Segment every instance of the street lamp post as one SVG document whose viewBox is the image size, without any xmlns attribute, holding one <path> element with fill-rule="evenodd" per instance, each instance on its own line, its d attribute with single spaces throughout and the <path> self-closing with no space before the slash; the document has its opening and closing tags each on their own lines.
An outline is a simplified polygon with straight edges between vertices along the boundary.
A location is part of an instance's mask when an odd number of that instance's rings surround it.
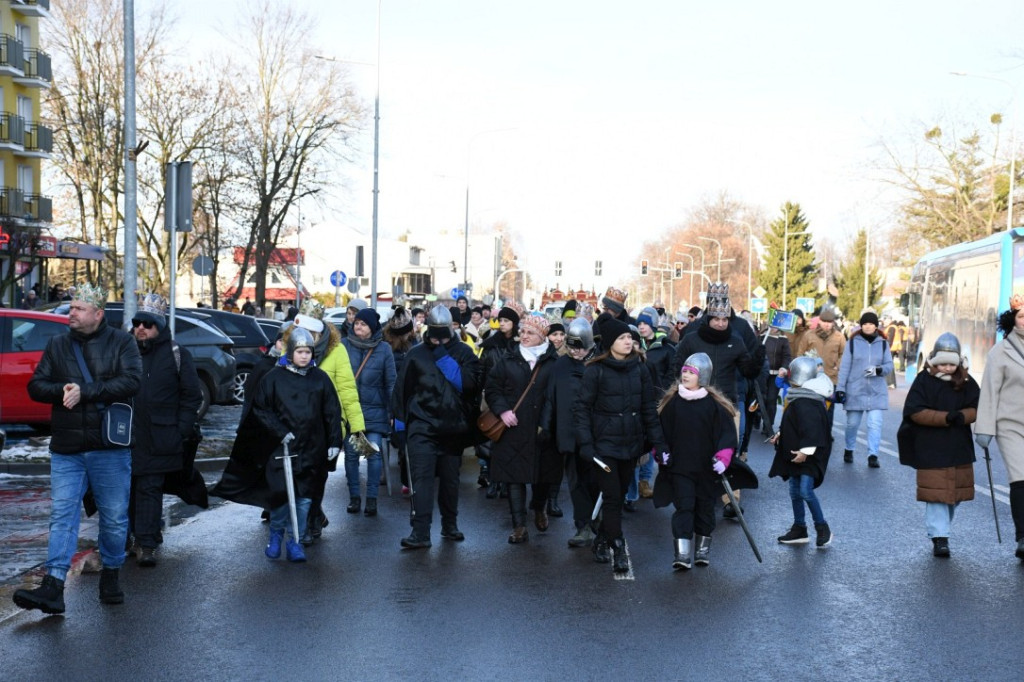
<svg viewBox="0 0 1024 682">
<path fill-rule="evenodd" d="M 784 249 L 783 272 L 782 309 L 788 309 L 787 303 L 788 283 L 788 240 L 790 236 L 802 236 L 810 233 L 806 231 L 800 232 L 789 232 L 789 213 L 784 209 Z"/>
<path fill-rule="evenodd" d="M 690 262 L 689 274 L 690 276 L 689 290 L 688 301 L 691 307 L 693 304 L 693 285 L 694 263 L 694 259 L 691 254 L 676 252 L 677 256 L 689 258 Z"/>
<path fill-rule="evenodd" d="M 747 293 L 748 307 L 752 298 L 752 251 L 753 229 L 751 224 L 745 221 L 734 219 L 726 219 L 725 222 L 745 226 L 748 230 L 748 288 Z"/>
<path fill-rule="evenodd" d="M 982 74 L 977 74 L 960 71 L 951 71 L 951 75 L 984 79 L 1001 83 L 1009 88 L 1011 93 L 1010 114 L 1011 121 L 1010 144 L 1010 171 L 1008 193 L 1007 221 L 1006 230 L 1010 231 L 1013 227 L 1014 194 L 1015 182 L 1015 130 L 1016 108 L 1016 87 L 1012 82 L 998 77 Z"/>
<path fill-rule="evenodd" d="M 705 271 L 705 256 L 703 248 L 695 244 L 683 243 L 682 245 L 687 247 L 694 248 L 700 251 L 701 257 L 701 268 L 700 270 L 703 274 Z"/>
<path fill-rule="evenodd" d="M 722 251 L 722 247 L 721 243 L 717 240 L 713 238 L 701 236 L 698 236 L 698 239 L 703 240 L 714 242 L 718 248 L 716 271 L 716 280 L 721 282 L 721 272 L 720 268 L 722 260 L 721 261 Z"/>
</svg>

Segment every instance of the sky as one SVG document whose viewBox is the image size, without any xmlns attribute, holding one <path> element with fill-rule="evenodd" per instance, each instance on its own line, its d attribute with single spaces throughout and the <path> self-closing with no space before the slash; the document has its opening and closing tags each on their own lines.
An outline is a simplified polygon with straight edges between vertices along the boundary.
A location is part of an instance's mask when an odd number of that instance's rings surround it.
<svg viewBox="0 0 1024 682">
<path fill-rule="evenodd" d="M 494 222 L 505 221 L 517 236 L 521 263 L 547 282 L 555 260 L 562 260 L 567 280 L 587 282 L 596 259 L 603 260 L 606 275 L 629 277 L 637 271 L 641 244 L 684 222 L 690 209 L 724 191 L 772 220 L 787 200 L 800 203 L 816 237 L 842 241 L 862 227 L 874 230 L 892 227 L 896 198 L 879 180 L 882 142 L 908 144 L 934 123 L 946 120 L 983 123 L 996 110 L 1016 121 L 1017 91 L 1024 82 L 1024 50 L 1019 41 L 1024 5 L 1020 0 L 863 2 L 637 0 L 631 3 L 596 0 L 380 0 L 380 235 L 394 238 L 409 229 L 462 231 L 469 185 L 471 234 L 486 233 Z M 337 0 L 327 3 L 293 2 L 316 16 L 318 51 L 341 60 L 377 63 L 377 0 Z M 329 215 L 368 232 L 372 213 L 372 118 L 359 140 L 356 162 L 344 170 L 352 183 L 330 197 Z M 175 0 L 182 40 L 203 46 L 217 45 L 246 0 Z M 377 68 L 352 64 L 351 79 L 372 110 Z M 1002 79 L 952 77 L 955 70 Z"/>
</svg>

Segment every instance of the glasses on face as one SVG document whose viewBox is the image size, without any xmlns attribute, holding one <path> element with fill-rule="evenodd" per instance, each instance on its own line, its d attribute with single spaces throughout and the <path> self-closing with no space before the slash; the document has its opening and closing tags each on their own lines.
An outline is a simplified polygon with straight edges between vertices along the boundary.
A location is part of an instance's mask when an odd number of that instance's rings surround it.
<svg viewBox="0 0 1024 682">
<path fill-rule="evenodd" d="M 133 329 L 141 326 L 148 330 L 155 328 L 155 323 L 149 320 L 145 320 L 133 319 L 132 322 Z"/>
</svg>

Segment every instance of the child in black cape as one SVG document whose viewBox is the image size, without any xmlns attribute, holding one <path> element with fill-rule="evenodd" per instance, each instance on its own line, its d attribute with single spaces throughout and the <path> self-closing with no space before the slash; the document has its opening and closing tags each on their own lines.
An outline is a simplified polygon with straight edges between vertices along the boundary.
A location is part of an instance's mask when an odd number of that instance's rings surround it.
<svg viewBox="0 0 1024 682">
<path fill-rule="evenodd" d="M 661 457 L 659 471 L 654 490 L 654 503 L 657 508 L 673 503 L 672 529 L 675 545 L 674 570 L 689 570 L 693 564 L 708 566 L 710 557 L 711 535 L 715 527 L 715 503 L 719 476 L 728 468 L 737 447 L 736 408 L 711 385 L 713 367 L 709 356 L 702 352 L 693 354 L 685 360 L 680 376 L 665 395 L 659 408 L 661 424 L 671 455 L 668 459 Z"/>
<path fill-rule="evenodd" d="M 779 432 L 774 439 L 776 452 L 768 477 L 778 476 L 789 482 L 789 490 L 793 508 L 794 522 L 790 530 L 777 539 L 782 544 L 807 544 L 809 540 L 805 518 L 805 504 L 810 509 L 816 532 L 816 546 L 820 549 L 829 546 L 832 540 L 832 534 L 814 490 L 820 486 L 826 473 L 831 447 L 831 438 L 825 400 L 821 394 L 807 387 L 817 377 L 817 363 L 813 357 L 799 357 L 791 362 L 789 379 L 791 386 L 787 396 L 788 403 L 784 411 Z"/>
</svg>

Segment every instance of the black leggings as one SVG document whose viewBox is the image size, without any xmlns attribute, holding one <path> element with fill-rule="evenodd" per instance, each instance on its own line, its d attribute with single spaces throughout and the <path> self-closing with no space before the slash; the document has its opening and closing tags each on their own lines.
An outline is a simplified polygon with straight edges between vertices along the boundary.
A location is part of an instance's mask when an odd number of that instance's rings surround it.
<svg viewBox="0 0 1024 682">
<path fill-rule="evenodd" d="M 608 458 L 603 460 L 611 469 L 610 474 L 597 467 L 597 477 L 600 491 L 603 495 L 602 510 L 601 532 L 608 541 L 612 541 L 623 536 L 621 521 L 623 500 L 627 490 L 633 479 L 637 457 L 626 460 Z"/>
<path fill-rule="evenodd" d="M 1010 498 L 1011 512 L 1015 527 L 1015 540 L 1018 542 L 1024 538 L 1024 481 L 1018 481 L 1010 483 Z"/>
</svg>

